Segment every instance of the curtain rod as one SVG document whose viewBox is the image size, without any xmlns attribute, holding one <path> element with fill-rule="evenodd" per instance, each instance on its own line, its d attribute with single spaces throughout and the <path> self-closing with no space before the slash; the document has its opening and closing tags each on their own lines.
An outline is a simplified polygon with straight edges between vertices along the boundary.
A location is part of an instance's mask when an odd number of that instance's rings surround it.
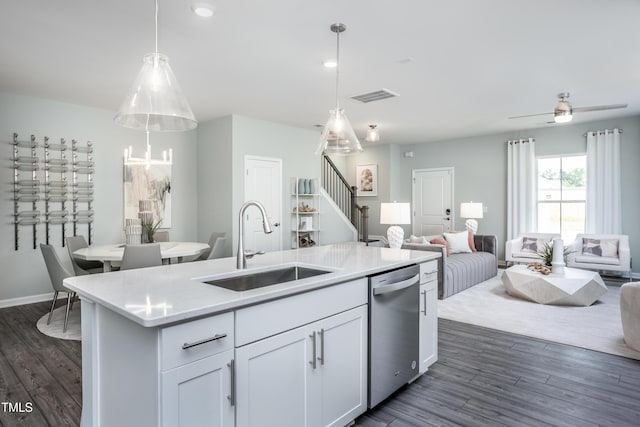
<svg viewBox="0 0 640 427">
<path fill-rule="evenodd" d="M 591 132 L 598 134 L 604 133 L 606 131 L 589 131 L 584 134 L 583 133 L 583 137 L 585 137 Z M 622 129 L 618 129 L 619 133 L 622 134 L 623 132 L 623 130 Z M 606 130 L 609 131 L 614 131 L 612 130 Z"/>
<path fill-rule="evenodd" d="M 523 143 L 527 143 L 531 141 L 535 142 L 535 138 L 531 137 L 527 138 L 522 138 L 518 139 L 510 140 L 507 141 L 508 144 L 517 144 L 521 142 Z"/>
</svg>

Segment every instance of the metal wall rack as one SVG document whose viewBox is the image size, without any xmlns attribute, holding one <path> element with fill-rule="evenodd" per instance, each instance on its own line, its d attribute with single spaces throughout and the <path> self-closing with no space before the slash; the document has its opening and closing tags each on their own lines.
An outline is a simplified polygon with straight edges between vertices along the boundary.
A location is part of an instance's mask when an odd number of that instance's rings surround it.
<svg viewBox="0 0 640 427">
<path fill-rule="evenodd" d="M 13 184 L 14 218 L 15 250 L 19 249 L 19 229 L 23 226 L 30 226 L 32 230 L 33 239 L 33 249 L 36 249 L 37 237 L 37 226 L 40 222 L 40 213 L 37 209 L 37 202 L 39 201 L 40 185 L 37 173 L 39 169 L 37 153 L 38 144 L 33 134 L 28 141 L 18 140 L 18 134 L 14 132 L 12 141 L 13 147 L 13 158 L 14 180 Z"/>
<path fill-rule="evenodd" d="M 88 141 L 86 146 L 80 146 L 76 140 L 72 140 L 72 164 L 73 168 L 72 177 L 72 196 L 73 234 L 77 236 L 78 224 L 87 224 L 88 245 L 92 243 L 92 224 L 94 220 L 93 201 L 93 176 L 95 172 L 93 157 L 93 147 L 91 141 Z"/>
<path fill-rule="evenodd" d="M 66 157 L 67 146 L 65 139 L 61 137 L 60 144 L 53 144 L 49 143 L 49 137 L 44 137 L 44 159 L 45 211 L 46 243 L 49 244 L 51 226 L 57 224 L 61 225 L 62 246 L 65 246 L 65 226 L 68 221 L 68 211 L 66 210 L 67 194 L 67 184 L 66 175 L 68 171 L 68 161 Z M 59 207 L 59 209 L 54 209 L 54 207 Z"/>
<path fill-rule="evenodd" d="M 92 225 L 94 221 L 93 195 L 95 167 L 93 157 L 93 147 L 90 141 L 83 145 L 72 139 L 71 148 L 62 137 L 59 143 L 51 143 L 46 135 L 42 144 L 37 141 L 35 136 L 31 135 L 29 140 L 20 140 L 18 134 L 14 132 L 12 141 L 13 149 L 12 167 L 13 171 L 13 215 L 15 250 L 20 248 L 20 232 L 27 226 L 32 230 L 32 247 L 36 250 L 39 224 L 44 223 L 45 242 L 49 245 L 54 226 L 60 226 L 61 243 L 64 247 L 68 222 L 73 222 L 73 236 L 77 235 L 79 225 L 86 224 L 89 245 L 92 241 Z M 42 157 L 37 157 L 40 148 Z M 71 201 L 71 213 L 68 209 Z M 43 214 L 38 208 L 44 208 Z"/>
</svg>

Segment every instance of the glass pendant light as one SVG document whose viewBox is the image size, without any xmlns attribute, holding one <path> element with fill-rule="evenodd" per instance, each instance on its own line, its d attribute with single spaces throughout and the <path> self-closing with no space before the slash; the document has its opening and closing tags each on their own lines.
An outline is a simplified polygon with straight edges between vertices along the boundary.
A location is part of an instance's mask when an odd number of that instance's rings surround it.
<svg viewBox="0 0 640 427">
<path fill-rule="evenodd" d="M 155 52 L 146 54 L 143 58 L 143 65 L 131 88 L 114 119 L 117 124 L 126 127 L 139 130 L 155 132 L 174 131 L 184 131 L 193 129 L 198 125 L 195 117 L 170 67 L 168 57 L 158 52 L 158 39 L 157 35 L 158 19 L 158 0 L 155 0 Z"/>
<path fill-rule="evenodd" d="M 317 154 L 324 152 L 330 154 L 346 155 L 363 151 L 362 147 L 343 109 L 340 108 L 339 103 L 339 35 L 346 30 L 346 25 L 339 23 L 330 26 L 331 31 L 335 33 L 337 37 L 336 72 L 336 108 L 329 111 L 329 119 L 324 127 L 316 153 Z"/>
<path fill-rule="evenodd" d="M 377 129 L 377 125 L 369 125 L 369 129 L 367 130 L 367 134 L 365 140 L 369 142 L 375 142 L 380 140 L 380 135 L 378 130 Z"/>
</svg>

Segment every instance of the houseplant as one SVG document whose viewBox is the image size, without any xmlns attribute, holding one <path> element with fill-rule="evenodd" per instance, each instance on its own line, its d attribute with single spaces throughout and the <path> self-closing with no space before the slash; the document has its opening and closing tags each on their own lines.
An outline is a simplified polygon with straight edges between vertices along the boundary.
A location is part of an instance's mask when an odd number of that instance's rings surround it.
<svg viewBox="0 0 640 427">
<path fill-rule="evenodd" d="M 553 255 L 553 243 L 545 242 L 541 250 L 537 252 L 540 257 L 542 261 L 543 265 L 550 267 L 552 265 Z M 567 256 L 573 252 L 568 246 L 563 246 L 563 260 L 566 265 L 567 260 Z"/>
<path fill-rule="evenodd" d="M 162 220 L 158 220 L 158 221 L 154 223 L 153 221 L 148 223 L 143 224 L 145 232 L 146 238 L 146 243 L 153 243 L 154 241 L 154 235 L 156 231 L 160 226 L 162 222 Z"/>
</svg>

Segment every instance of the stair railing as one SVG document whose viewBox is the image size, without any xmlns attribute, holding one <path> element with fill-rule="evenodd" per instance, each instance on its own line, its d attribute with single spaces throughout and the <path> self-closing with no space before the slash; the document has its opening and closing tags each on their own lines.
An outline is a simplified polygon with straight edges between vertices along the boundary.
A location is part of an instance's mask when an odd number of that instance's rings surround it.
<svg viewBox="0 0 640 427">
<path fill-rule="evenodd" d="M 369 240 L 368 228 L 369 206 L 360 206 L 357 202 L 357 187 L 351 186 L 340 172 L 330 157 L 323 153 L 322 158 L 321 174 L 322 186 L 332 199 L 354 226 L 358 233 L 358 239 L 368 244 Z"/>
</svg>

